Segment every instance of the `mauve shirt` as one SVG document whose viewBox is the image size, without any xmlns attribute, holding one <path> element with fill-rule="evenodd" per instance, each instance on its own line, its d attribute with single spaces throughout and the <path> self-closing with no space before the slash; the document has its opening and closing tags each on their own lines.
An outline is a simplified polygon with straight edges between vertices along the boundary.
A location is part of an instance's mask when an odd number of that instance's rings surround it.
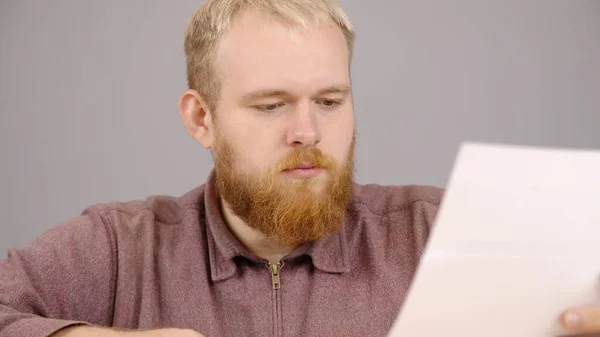
<svg viewBox="0 0 600 337">
<path fill-rule="evenodd" d="M 434 187 L 408 186 L 355 185 L 353 200 L 348 209 L 346 222 L 340 231 L 300 247 L 284 259 L 280 269 L 269 265 L 246 250 L 228 230 L 220 214 L 218 199 L 214 187 L 214 172 L 206 183 L 180 197 L 157 196 L 137 201 L 106 203 L 88 207 L 81 215 L 51 229 L 23 248 L 9 250 L 7 259 L 0 261 L 0 337 L 38 337 L 47 336 L 64 327 L 80 323 L 132 329 L 173 327 L 193 329 L 209 337 L 233 336 L 385 336 L 398 314 L 419 261 L 442 196 L 442 190 Z"/>
</svg>

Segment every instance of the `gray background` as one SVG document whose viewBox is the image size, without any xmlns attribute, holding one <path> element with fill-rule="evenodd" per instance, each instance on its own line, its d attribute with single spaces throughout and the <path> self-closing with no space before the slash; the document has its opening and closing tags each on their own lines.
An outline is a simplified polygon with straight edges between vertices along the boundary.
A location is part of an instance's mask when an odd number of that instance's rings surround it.
<svg viewBox="0 0 600 337">
<path fill-rule="evenodd" d="M 56 224 L 79 214 L 84 207 L 97 202 L 143 198 L 151 194 L 180 194 L 203 183 L 213 164 L 208 153 L 185 132 L 177 112 L 177 101 L 186 84 L 182 44 L 184 24 L 201 1 L 115 0 L 92 1 L 70 0 L 0 0 L 0 258 L 8 247 L 19 247 Z M 468 140 L 565 147 L 600 148 L 600 1 L 431 1 L 347 0 L 342 2 L 355 23 L 358 36 L 353 74 L 359 137 L 357 155 L 357 181 L 390 184 L 416 183 L 445 186 L 460 142 Z"/>
</svg>

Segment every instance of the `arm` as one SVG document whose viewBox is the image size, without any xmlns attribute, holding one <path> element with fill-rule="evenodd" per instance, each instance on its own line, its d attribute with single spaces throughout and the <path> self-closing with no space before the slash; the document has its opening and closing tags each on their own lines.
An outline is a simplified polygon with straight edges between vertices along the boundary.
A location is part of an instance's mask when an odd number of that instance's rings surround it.
<svg viewBox="0 0 600 337">
<path fill-rule="evenodd" d="M 116 271 L 116 251 L 112 229 L 104 224 L 100 216 L 93 212 L 86 212 L 82 216 L 75 218 L 48 231 L 22 249 L 10 249 L 7 259 L 0 261 L 0 337 L 46 337 L 66 327 L 81 325 L 95 325 L 109 326 L 112 320 Z"/>
</svg>

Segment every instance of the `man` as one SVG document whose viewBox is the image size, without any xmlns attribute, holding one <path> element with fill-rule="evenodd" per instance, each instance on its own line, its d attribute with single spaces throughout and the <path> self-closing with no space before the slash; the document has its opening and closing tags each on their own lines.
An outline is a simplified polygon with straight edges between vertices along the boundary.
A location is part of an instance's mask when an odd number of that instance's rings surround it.
<svg viewBox="0 0 600 337">
<path fill-rule="evenodd" d="M 215 168 L 205 184 L 180 197 L 151 197 L 146 200 L 96 205 L 85 210 L 82 215 L 52 229 L 24 248 L 11 251 L 0 267 L 0 336 L 110 337 L 273 336 L 385 336 L 400 309 L 424 247 L 443 192 L 433 187 L 360 185 L 353 183 L 355 128 L 350 73 L 354 33 L 348 17 L 333 0 L 209 0 L 195 13 L 186 29 L 185 44 L 190 89 L 182 95 L 179 106 L 186 130 L 204 147 L 214 152 Z M 582 331 L 597 324 L 598 319 L 586 321 L 573 313 L 564 316 L 563 323 L 578 323 Z"/>
</svg>

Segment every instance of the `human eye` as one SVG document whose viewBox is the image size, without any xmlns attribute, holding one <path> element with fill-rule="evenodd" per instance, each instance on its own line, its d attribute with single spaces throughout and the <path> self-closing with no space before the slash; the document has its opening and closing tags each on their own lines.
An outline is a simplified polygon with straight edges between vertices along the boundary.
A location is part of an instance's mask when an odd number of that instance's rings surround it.
<svg viewBox="0 0 600 337">
<path fill-rule="evenodd" d="M 320 105 L 324 108 L 330 110 L 332 110 L 336 108 L 342 104 L 343 102 L 343 100 L 339 99 L 320 99 L 322 100 L 317 100 L 316 103 Z"/>
<path fill-rule="evenodd" d="M 285 105 L 284 103 L 274 103 L 272 104 L 260 105 L 252 106 L 252 108 L 260 112 L 264 112 L 269 113 L 276 112 L 277 110 Z"/>
</svg>

